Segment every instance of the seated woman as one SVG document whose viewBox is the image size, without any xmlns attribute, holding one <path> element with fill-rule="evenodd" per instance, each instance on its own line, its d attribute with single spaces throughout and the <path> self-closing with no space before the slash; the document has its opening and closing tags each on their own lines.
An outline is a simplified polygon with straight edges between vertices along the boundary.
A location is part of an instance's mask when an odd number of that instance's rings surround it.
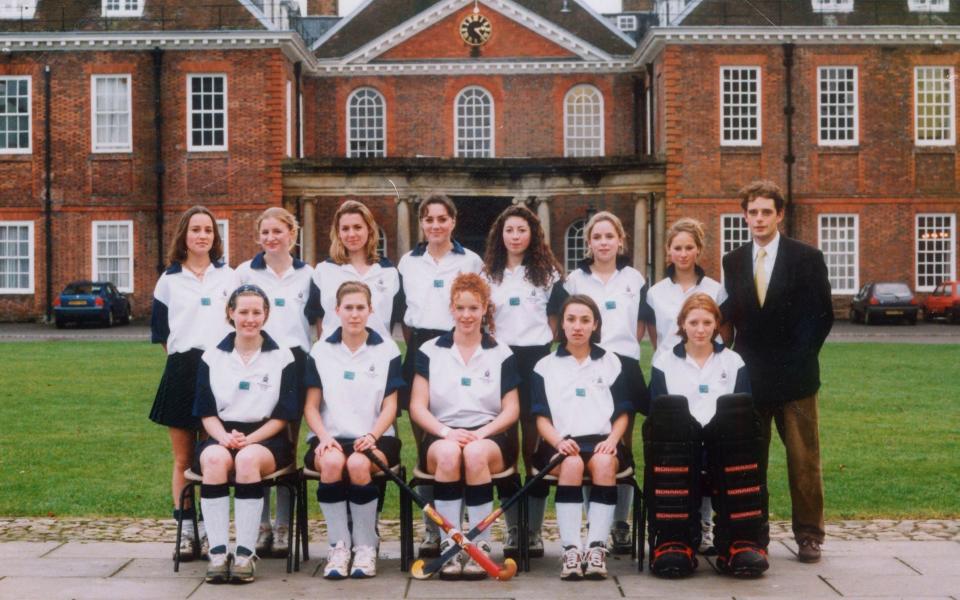
<svg viewBox="0 0 960 600">
<path fill-rule="evenodd" d="M 394 431 L 398 389 L 405 385 L 401 372 L 400 351 L 392 339 L 382 337 L 367 325 L 373 311 L 371 289 L 364 283 L 352 281 L 343 283 L 337 288 L 335 311 L 341 325 L 324 340 L 317 341 L 310 352 L 305 379 L 307 397 L 304 415 L 311 431 L 308 437 L 309 448 L 304 458 L 305 467 L 321 473 L 317 497 L 327 525 L 329 548 L 323 577 L 331 579 L 374 577 L 376 573 L 378 538 L 376 527 L 379 489 L 372 481 L 371 474 L 379 471 L 363 453 L 369 449 L 390 466 L 399 464 L 401 444 Z M 348 523 L 348 507 L 353 522 L 352 535 Z"/>
<path fill-rule="evenodd" d="M 649 536 L 651 545 L 650 568 L 655 575 L 677 577 L 691 574 L 698 564 L 694 552 L 700 542 L 699 512 L 702 490 L 706 486 L 714 500 L 714 545 L 718 554 L 717 565 L 722 571 L 741 577 L 757 577 L 768 568 L 766 548 L 769 542 L 767 494 L 760 424 L 753 406 L 747 370 L 741 356 L 714 341 L 720 320 L 720 310 L 711 295 L 696 292 L 684 301 L 677 317 L 679 341 L 670 351 L 659 352 L 653 361 L 651 379 L 652 410 L 643 427 L 648 492 Z M 701 463 L 706 462 L 707 483 L 701 482 Z"/>
<path fill-rule="evenodd" d="M 465 498 L 470 522 L 476 523 L 492 512 L 493 498 L 492 475 L 514 465 L 519 454 L 515 431 L 509 431 L 519 418 L 518 377 L 515 358 L 507 346 L 499 343 L 482 331 L 483 325 L 491 321 L 490 287 L 478 274 L 458 274 L 451 287 L 450 310 L 455 324 L 453 331 L 427 341 L 419 348 L 415 360 L 415 372 L 410 407 L 411 419 L 424 431 L 420 461 L 421 468 L 435 476 L 434 497 L 436 510 L 457 527 L 461 522 L 462 505 Z M 440 577 L 446 579 L 483 579 L 487 573 L 471 559 L 464 565 L 462 553 L 455 556 L 441 568 Z M 477 537 L 478 545 L 486 552 L 490 552 L 489 529 Z M 441 554 L 454 543 L 446 536 L 441 544 Z M 465 495 L 461 484 L 462 473 L 466 480 Z"/>
<path fill-rule="evenodd" d="M 606 578 L 606 541 L 612 527 L 617 500 L 616 473 L 632 463 L 632 458 L 621 441 L 634 410 L 634 399 L 630 397 L 631 386 L 616 354 L 603 350 L 598 344 L 601 338 L 601 315 L 598 306 L 589 296 L 579 294 L 568 297 L 561 310 L 557 336 L 560 344 L 556 352 L 541 359 L 535 367 L 531 381 L 532 408 L 542 440 L 533 458 L 535 467 L 541 470 L 555 453 L 561 453 L 567 457 L 552 473 L 558 477 L 556 497 L 556 514 L 563 552 L 561 558 L 561 579 L 569 580 Z M 581 487 L 585 470 L 589 472 L 591 484 L 588 518 L 587 551 L 582 555 L 580 534 L 583 498 Z"/>
<path fill-rule="evenodd" d="M 206 581 L 213 583 L 226 582 L 245 583 L 254 581 L 256 556 L 254 552 L 264 497 L 261 477 L 293 463 L 292 447 L 287 424 L 300 419 L 294 356 L 288 348 L 281 348 L 263 330 L 270 304 L 266 292 L 254 285 L 242 285 L 232 292 L 227 303 L 227 320 L 235 329 L 215 347 L 204 351 L 197 373 L 197 387 L 193 413 L 200 418 L 209 438 L 198 443 L 194 468 L 202 473 L 201 501 L 210 547 Z M 232 471 L 235 477 L 236 557 L 227 553 L 229 538 L 229 476 Z"/>
</svg>

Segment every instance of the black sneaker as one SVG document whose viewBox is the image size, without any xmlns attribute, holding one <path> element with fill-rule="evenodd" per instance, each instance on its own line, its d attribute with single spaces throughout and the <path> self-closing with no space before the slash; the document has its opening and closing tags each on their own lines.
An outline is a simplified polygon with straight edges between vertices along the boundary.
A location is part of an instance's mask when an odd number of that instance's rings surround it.
<svg viewBox="0 0 960 600">
<path fill-rule="evenodd" d="M 738 541 L 731 544 L 726 552 L 721 552 L 717 558 L 717 566 L 723 572 L 739 578 L 755 578 L 761 576 L 769 567 L 766 551 L 750 542 Z"/>
<path fill-rule="evenodd" d="M 613 524 L 611 531 L 612 545 L 612 553 L 616 555 L 631 554 L 633 547 L 630 525 L 626 522 L 622 521 L 618 521 Z"/>
<path fill-rule="evenodd" d="M 660 577 L 669 578 L 679 578 L 691 575 L 697 566 L 698 562 L 691 547 L 680 542 L 666 542 L 654 549 L 650 559 L 650 569 L 652 573 Z"/>
</svg>

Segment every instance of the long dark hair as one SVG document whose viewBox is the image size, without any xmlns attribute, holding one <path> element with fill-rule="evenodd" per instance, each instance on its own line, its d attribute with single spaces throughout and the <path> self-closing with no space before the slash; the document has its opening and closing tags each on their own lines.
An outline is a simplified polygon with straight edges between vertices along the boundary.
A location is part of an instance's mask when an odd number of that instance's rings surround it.
<svg viewBox="0 0 960 600">
<path fill-rule="evenodd" d="M 551 284 L 555 276 L 561 276 L 562 270 L 547 243 L 542 225 L 537 215 L 523 205 L 512 205 L 500 213 L 488 233 L 484 261 L 484 270 L 491 280 L 498 284 L 502 282 L 504 270 L 507 264 L 507 251 L 503 241 L 503 230 L 508 217 L 520 217 L 526 221 L 530 229 L 530 243 L 523 260 L 526 271 L 525 275 L 527 280 L 538 288 L 544 288 Z"/>
<path fill-rule="evenodd" d="M 221 259 L 223 255 L 223 245 L 216 219 L 210 210 L 203 206 L 198 205 L 190 208 L 182 214 L 175 231 L 173 242 L 169 248 L 167 257 L 168 263 L 184 263 L 187 257 L 187 251 L 186 238 L 190 220 L 194 215 L 203 214 L 209 217 L 213 226 L 213 232 L 214 238 L 208 253 L 211 262 L 215 262 Z"/>
</svg>

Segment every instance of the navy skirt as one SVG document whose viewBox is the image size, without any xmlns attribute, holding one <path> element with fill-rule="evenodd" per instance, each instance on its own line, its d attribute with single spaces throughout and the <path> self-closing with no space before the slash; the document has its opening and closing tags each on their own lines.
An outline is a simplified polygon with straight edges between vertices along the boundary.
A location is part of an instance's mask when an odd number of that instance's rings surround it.
<svg viewBox="0 0 960 600">
<path fill-rule="evenodd" d="M 154 422 L 164 426 L 197 431 L 201 429 L 200 419 L 193 416 L 194 399 L 196 394 L 196 377 L 203 350 L 192 349 L 186 352 L 170 354 L 167 358 L 166 364 L 149 417 Z"/>
</svg>

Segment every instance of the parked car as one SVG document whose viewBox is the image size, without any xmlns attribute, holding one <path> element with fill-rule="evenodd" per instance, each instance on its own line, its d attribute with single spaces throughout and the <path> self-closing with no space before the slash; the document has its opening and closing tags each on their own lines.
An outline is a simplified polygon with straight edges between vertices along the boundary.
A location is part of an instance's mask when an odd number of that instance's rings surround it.
<svg viewBox="0 0 960 600">
<path fill-rule="evenodd" d="M 960 281 L 950 281 L 939 284 L 931 294 L 926 299 L 923 305 L 924 319 L 929 322 L 935 318 L 944 318 L 951 323 L 960 323 Z"/>
<path fill-rule="evenodd" d="M 117 290 L 113 283 L 107 282 L 75 281 L 67 285 L 54 301 L 55 326 L 62 329 L 67 323 L 97 321 L 108 327 L 118 323 L 127 324 L 130 319 L 130 303 L 126 296 Z"/>
<path fill-rule="evenodd" d="M 912 325 L 916 325 L 919 308 L 918 303 L 912 291 L 906 283 L 898 282 L 877 282 L 865 284 L 851 301 L 850 312 L 850 321 L 854 323 L 861 322 L 868 324 L 874 323 L 881 319 L 895 320 L 902 320 Z"/>
</svg>

